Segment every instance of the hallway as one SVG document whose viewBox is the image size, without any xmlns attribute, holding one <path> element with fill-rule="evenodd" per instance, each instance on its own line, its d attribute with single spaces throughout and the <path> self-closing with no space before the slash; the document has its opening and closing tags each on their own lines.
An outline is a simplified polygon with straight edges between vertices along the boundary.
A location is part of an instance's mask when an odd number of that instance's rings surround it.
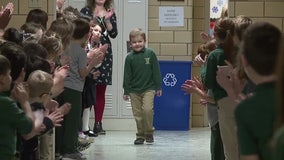
<svg viewBox="0 0 284 160">
<path fill-rule="evenodd" d="M 90 148 L 83 152 L 87 156 L 88 160 L 210 160 L 210 128 L 194 128 L 189 131 L 156 131 L 154 136 L 155 140 L 154 144 L 150 145 L 146 144 L 142 145 L 134 145 L 133 142 L 135 138 L 135 131 L 107 131 L 107 134 L 95 138 L 95 142 L 92 144 Z"/>
</svg>

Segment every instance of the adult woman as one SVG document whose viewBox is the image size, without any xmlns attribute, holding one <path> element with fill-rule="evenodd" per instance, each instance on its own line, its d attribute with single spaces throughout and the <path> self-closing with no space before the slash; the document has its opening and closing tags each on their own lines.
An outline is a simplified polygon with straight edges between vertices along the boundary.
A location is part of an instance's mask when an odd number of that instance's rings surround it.
<svg viewBox="0 0 284 160">
<path fill-rule="evenodd" d="M 93 20 L 98 22 L 102 29 L 101 44 L 108 44 L 108 48 L 105 54 L 105 57 L 101 65 L 98 69 L 100 75 L 97 80 L 96 91 L 96 104 L 94 108 L 95 116 L 94 132 L 100 134 L 106 134 L 102 127 L 102 120 L 105 104 L 105 93 L 107 85 L 112 85 L 112 58 L 113 60 L 112 52 L 112 48 L 110 38 L 116 38 L 117 34 L 118 34 L 117 30 L 117 26 L 116 15 L 113 8 L 112 9 L 113 0 L 87 0 L 86 7 L 81 9 L 81 13 Z"/>
</svg>

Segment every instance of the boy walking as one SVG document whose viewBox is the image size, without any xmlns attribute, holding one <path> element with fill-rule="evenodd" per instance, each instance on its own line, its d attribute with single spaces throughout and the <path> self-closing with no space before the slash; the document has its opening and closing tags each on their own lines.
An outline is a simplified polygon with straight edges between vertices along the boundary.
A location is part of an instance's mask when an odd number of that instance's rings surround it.
<svg viewBox="0 0 284 160">
<path fill-rule="evenodd" d="M 136 123 L 137 128 L 136 139 L 134 142 L 135 145 L 143 144 L 146 139 L 146 143 L 153 143 L 154 141 L 153 135 L 154 131 L 153 124 L 153 116 L 154 100 L 155 92 L 157 96 L 162 96 L 161 83 L 161 75 L 158 62 L 156 55 L 152 49 L 145 48 L 146 36 L 142 30 L 137 28 L 132 30 L 129 35 L 130 43 L 132 50 L 127 56 L 125 61 L 124 72 L 124 79 L 123 83 L 124 93 L 123 100 L 131 100 L 132 109 L 133 113 Z"/>
</svg>

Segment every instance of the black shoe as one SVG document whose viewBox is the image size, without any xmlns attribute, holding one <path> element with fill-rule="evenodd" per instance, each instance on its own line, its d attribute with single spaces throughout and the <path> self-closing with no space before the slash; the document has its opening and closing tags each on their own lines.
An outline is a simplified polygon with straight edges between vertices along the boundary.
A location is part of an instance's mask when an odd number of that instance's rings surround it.
<svg viewBox="0 0 284 160">
<path fill-rule="evenodd" d="M 92 132 L 94 131 L 88 130 L 90 131 L 85 131 L 83 132 L 84 134 L 89 136 L 90 137 L 97 137 L 98 135 L 99 134 Z"/>
<path fill-rule="evenodd" d="M 78 143 L 76 145 L 76 149 L 81 152 L 87 149 L 91 146 L 91 143 L 87 142 L 85 143 L 78 141 Z"/>
<path fill-rule="evenodd" d="M 99 135 L 105 135 L 106 133 L 106 132 L 104 129 L 103 131 L 102 124 L 101 122 L 95 122 L 93 132 L 98 134 Z"/>
<path fill-rule="evenodd" d="M 145 144 L 144 143 L 145 140 L 142 138 L 137 138 L 134 142 L 135 145 Z"/>
<path fill-rule="evenodd" d="M 153 134 L 146 134 L 146 143 L 153 143 L 154 141 L 154 139 Z"/>
</svg>

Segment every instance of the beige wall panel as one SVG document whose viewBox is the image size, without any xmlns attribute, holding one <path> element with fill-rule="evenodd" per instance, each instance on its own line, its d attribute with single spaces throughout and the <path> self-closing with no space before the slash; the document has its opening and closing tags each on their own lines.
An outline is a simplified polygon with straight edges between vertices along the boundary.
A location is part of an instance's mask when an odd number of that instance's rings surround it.
<svg viewBox="0 0 284 160">
<path fill-rule="evenodd" d="M 200 34 L 203 30 L 198 30 L 200 31 L 197 30 L 193 32 L 193 40 L 194 42 L 203 43 L 203 39 L 202 41 Z"/>
<path fill-rule="evenodd" d="M 157 56 L 158 60 L 162 60 L 173 61 L 173 56 L 158 56 L 158 58 Z"/>
<path fill-rule="evenodd" d="M 284 2 L 266 2 L 265 5 L 265 16 L 268 17 L 284 17 Z"/>
<path fill-rule="evenodd" d="M 204 127 L 204 117 L 202 116 L 192 116 L 191 120 L 192 122 L 192 127 Z"/>
<path fill-rule="evenodd" d="M 48 0 L 48 11 L 47 9 L 48 13 L 49 14 L 55 14 L 55 0 Z"/>
<path fill-rule="evenodd" d="M 160 5 L 160 1 L 156 0 L 148 0 L 148 4 L 149 6 L 154 5 Z"/>
<path fill-rule="evenodd" d="M 281 18 L 252 18 L 253 22 L 267 22 L 271 23 L 277 27 L 278 27 L 281 31 L 282 29 L 283 23 L 282 25 L 283 21 L 282 23 L 283 19 Z"/>
<path fill-rule="evenodd" d="M 191 6 L 193 5 L 193 0 L 187 0 L 187 4 Z"/>
<path fill-rule="evenodd" d="M 187 25 L 188 23 L 188 29 L 186 30 L 191 30 L 189 31 L 193 30 L 193 19 L 188 19 Z"/>
<path fill-rule="evenodd" d="M 175 32 L 174 33 L 174 42 L 177 43 L 192 43 L 192 32 L 190 31 L 177 31 Z"/>
<path fill-rule="evenodd" d="M 234 2 L 229 2 L 229 7 L 228 11 L 229 13 L 229 17 L 235 17 L 235 6 Z"/>
<path fill-rule="evenodd" d="M 263 14 L 264 4 L 263 2 L 237 2 L 235 5 L 235 15 L 245 15 L 251 17 L 263 17 L 264 13 Z"/>
<path fill-rule="evenodd" d="M 191 108 L 193 108 L 192 113 L 192 115 L 197 116 L 203 116 L 204 114 L 204 109 L 205 107 L 199 104 L 195 104 L 194 107 Z"/>
<path fill-rule="evenodd" d="M 149 34 L 148 42 L 173 42 L 173 31 L 149 31 L 148 36 Z"/>
<path fill-rule="evenodd" d="M 193 56 L 194 58 L 196 54 L 197 56 L 197 52 L 198 46 L 202 43 L 193 43 L 192 46 L 192 50 L 193 54 L 192 52 Z"/>
<path fill-rule="evenodd" d="M 205 5 L 205 1 L 207 0 L 193 0 L 193 3 L 194 7 L 199 6 L 204 6 Z"/>
<path fill-rule="evenodd" d="M 190 55 L 188 56 L 174 56 L 174 61 L 192 61 L 192 56 Z"/>
<path fill-rule="evenodd" d="M 194 7 L 193 12 L 193 17 L 196 18 L 204 18 L 205 10 L 204 12 L 204 7 Z"/>
<path fill-rule="evenodd" d="M 13 27 L 19 29 L 20 29 L 21 26 L 25 23 L 26 15 L 13 15 L 11 20 L 8 26 L 7 25 L 7 29 L 9 27 Z"/>
<path fill-rule="evenodd" d="M 193 30 L 204 30 L 205 28 L 205 23 L 204 19 L 193 19 L 192 22 L 193 20 L 192 24 L 193 26 Z"/>
<path fill-rule="evenodd" d="M 19 7 L 20 5 L 19 10 L 19 14 L 26 14 L 31 10 L 36 8 L 33 7 L 29 7 L 29 3 L 28 1 L 30 0 L 20 0 L 19 3 Z M 47 0 L 42 0 L 42 4 L 40 8 L 39 6 L 40 9 L 47 11 Z"/>
<path fill-rule="evenodd" d="M 148 47 L 153 49 L 156 54 L 156 55 L 160 55 L 160 44 L 156 43 L 150 43 L 149 42 Z"/>
<path fill-rule="evenodd" d="M 195 94 L 191 94 L 192 96 L 192 103 L 195 104 L 199 104 L 200 97 Z"/>
<path fill-rule="evenodd" d="M 150 31 L 156 30 L 160 30 L 159 21 L 159 19 L 154 18 L 156 19 L 154 19 L 152 18 L 148 20 L 148 30 L 152 30 Z"/>
<path fill-rule="evenodd" d="M 159 18 L 159 6 L 149 6 L 148 9 L 148 17 L 151 18 Z"/>
<path fill-rule="evenodd" d="M 193 66 L 192 69 L 192 75 L 195 76 L 199 76 L 200 74 L 200 67 Z"/>
<path fill-rule="evenodd" d="M 0 6 L 6 7 L 5 6 L 10 2 L 12 2 L 14 5 L 14 9 L 13 14 L 18 14 L 19 3 L 18 0 L 0 0 Z"/>
<path fill-rule="evenodd" d="M 183 0 L 185 1 L 161 1 L 161 6 L 186 6 L 187 4 L 187 0 Z"/>
<path fill-rule="evenodd" d="M 161 44 L 161 55 L 167 55 L 165 56 L 172 55 L 172 56 L 179 55 L 187 55 L 187 44 Z"/>
<path fill-rule="evenodd" d="M 192 18 L 193 16 L 193 7 L 191 6 L 186 6 L 188 7 L 184 7 L 184 18 Z"/>
<path fill-rule="evenodd" d="M 192 56 L 192 43 L 188 43 L 187 46 L 188 50 L 187 51 L 187 55 Z"/>
</svg>

